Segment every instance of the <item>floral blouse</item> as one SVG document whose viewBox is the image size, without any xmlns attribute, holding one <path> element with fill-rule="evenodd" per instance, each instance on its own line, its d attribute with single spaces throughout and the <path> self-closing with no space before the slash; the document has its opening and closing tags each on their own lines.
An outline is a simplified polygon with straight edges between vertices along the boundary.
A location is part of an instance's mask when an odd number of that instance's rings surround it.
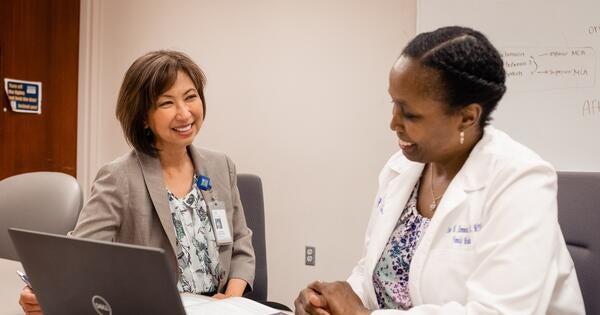
<svg viewBox="0 0 600 315">
<path fill-rule="evenodd" d="M 178 198 L 172 192 L 168 191 L 169 204 L 176 233 L 177 258 L 180 275 L 177 286 L 180 292 L 189 292 L 198 294 L 217 291 L 219 280 L 219 255 L 214 234 L 207 211 L 207 206 L 198 188 L 195 184 L 198 176 L 194 175 L 193 183 L 190 192 L 182 198 Z"/>
<path fill-rule="evenodd" d="M 412 307 L 412 302 L 409 293 L 409 289 L 408 285 L 410 265 L 414 252 L 418 245 L 431 220 L 419 214 L 417 207 L 417 199 L 419 186 L 419 182 L 417 182 L 392 234 L 374 270 L 373 277 L 373 281 L 378 304 L 381 309 L 401 309 L 405 310 Z"/>
</svg>

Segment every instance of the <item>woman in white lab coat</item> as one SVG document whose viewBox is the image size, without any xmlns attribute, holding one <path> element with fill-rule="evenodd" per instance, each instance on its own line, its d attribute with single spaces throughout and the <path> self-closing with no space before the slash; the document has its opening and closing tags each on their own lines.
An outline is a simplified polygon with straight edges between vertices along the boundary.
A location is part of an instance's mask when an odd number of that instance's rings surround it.
<svg viewBox="0 0 600 315">
<path fill-rule="evenodd" d="M 366 233 L 364 255 L 346 282 L 314 282 L 301 292 L 295 303 L 297 314 L 481 314 L 585 314 L 584 307 L 574 267 L 557 220 L 557 179 L 553 167 L 530 150 L 488 124 L 490 115 L 505 92 L 505 72 L 500 54 L 481 33 L 468 28 L 448 27 L 419 35 L 408 44 L 390 72 L 389 90 L 393 103 L 393 114 L 390 127 L 398 135 L 400 152 L 391 157 L 379 176 L 379 188 Z"/>
</svg>

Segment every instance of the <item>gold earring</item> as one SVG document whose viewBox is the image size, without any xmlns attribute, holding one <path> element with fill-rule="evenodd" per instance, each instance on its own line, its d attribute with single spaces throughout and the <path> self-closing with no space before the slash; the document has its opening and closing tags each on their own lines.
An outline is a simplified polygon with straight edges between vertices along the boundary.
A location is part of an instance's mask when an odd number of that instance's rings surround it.
<svg viewBox="0 0 600 315">
<path fill-rule="evenodd" d="M 464 144 L 464 131 L 461 131 L 460 134 L 460 144 Z"/>
</svg>

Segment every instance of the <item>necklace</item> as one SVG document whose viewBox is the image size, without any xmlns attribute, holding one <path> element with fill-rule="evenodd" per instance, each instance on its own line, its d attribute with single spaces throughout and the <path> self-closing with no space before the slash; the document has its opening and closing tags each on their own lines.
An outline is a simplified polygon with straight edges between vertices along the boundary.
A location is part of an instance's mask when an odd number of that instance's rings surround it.
<svg viewBox="0 0 600 315">
<path fill-rule="evenodd" d="M 431 172 L 431 191 L 432 201 L 429 207 L 434 212 L 437 207 L 438 203 L 437 202 L 443 195 L 443 194 L 437 197 L 435 196 L 434 191 L 434 185 L 433 181 L 434 177 L 434 168 L 432 164 L 430 162 Z"/>
</svg>

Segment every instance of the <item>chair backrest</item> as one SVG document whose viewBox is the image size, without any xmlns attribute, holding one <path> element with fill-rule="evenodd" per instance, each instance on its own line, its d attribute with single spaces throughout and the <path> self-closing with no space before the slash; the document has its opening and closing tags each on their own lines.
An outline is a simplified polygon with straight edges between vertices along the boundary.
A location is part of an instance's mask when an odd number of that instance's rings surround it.
<svg viewBox="0 0 600 315">
<path fill-rule="evenodd" d="M 244 209 L 247 224 L 253 232 L 252 240 L 256 258 L 256 264 L 255 279 L 252 291 L 246 294 L 245 297 L 260 301 L 267 301 L 268 283 L 266 253 L 265 230 L 264 207 L 262 184 L 261 180 L 258 176 L 250 174 L 238 174 L 237 178 L 237 182 L 242 205 Z"/>
<path fill-rule="evenodd" d="M 8 227 L 14 227 L 58 234 L 65 234 L 74 228 L 82 205 L 82 192 L 75 178 L 66 174 L 55 172 L 33 172 L 13 176 L 0 181 L 0 258 L 18 260 L 17 255 L 8 234 Z"/>
<path fill-rule="evenodd" d="M 600 291 L 600 173 L 584 172 L 558 172 L 558 215 L 560 224 L 571 255 L 574 262 L 583 296 L 587 314 L 600 314 L 600 301 L 597 296 Z"/>
</svg>

